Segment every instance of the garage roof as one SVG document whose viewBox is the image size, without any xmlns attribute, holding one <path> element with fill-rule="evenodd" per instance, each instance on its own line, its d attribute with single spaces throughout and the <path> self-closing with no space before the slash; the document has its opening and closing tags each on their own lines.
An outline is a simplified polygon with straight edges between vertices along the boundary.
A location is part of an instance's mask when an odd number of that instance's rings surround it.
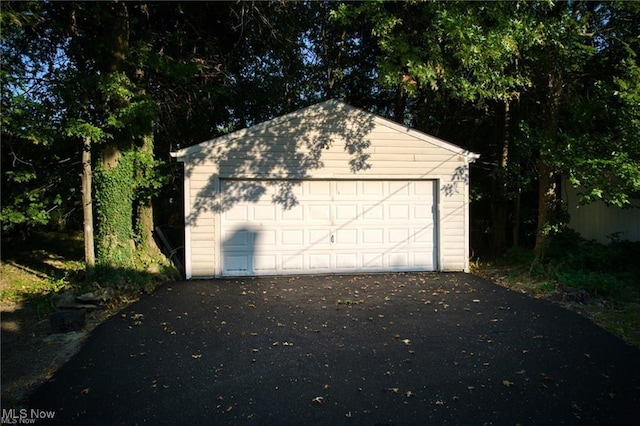
<svg viewBox="0 0 640 426">
<path fill-rule="evenodd" d="M 471 162 L 480 156 L 458 146 L 422 132 L 403 126 L 397 123 L 374 114 L 352 106 L 337 100 L 331 99 L 258 124 L 181 149 L 171 153 L 171 156 L 182 162 L 189 156 L 212 148 L 216 145 L 224 144 L 256 134 L 260 134 L 275 126 L 279 126 L 290 122 L 294 122 L 322 114 L 326 117 L 334 117 L 340 114 L 354 113 L 367 116 L 376 126 L 383 126 L 395 131 L 405 133 L 410 137 L 430 143 L 453 153 L 463 155 Z"/>
</svg>

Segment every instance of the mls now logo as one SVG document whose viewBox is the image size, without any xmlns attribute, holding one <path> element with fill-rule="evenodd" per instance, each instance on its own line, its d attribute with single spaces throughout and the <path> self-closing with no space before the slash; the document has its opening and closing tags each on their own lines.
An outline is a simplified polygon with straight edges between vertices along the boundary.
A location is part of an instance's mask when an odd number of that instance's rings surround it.
<svg viewBox="0 0 640 426">
<path fill-rule="evenodd" d="M 34 424 L 41 419 L 53 419 L 55 416 L 55 411 L 49 411 L 34 409 L 2 409 L 1 424 Z"/>
</svg>

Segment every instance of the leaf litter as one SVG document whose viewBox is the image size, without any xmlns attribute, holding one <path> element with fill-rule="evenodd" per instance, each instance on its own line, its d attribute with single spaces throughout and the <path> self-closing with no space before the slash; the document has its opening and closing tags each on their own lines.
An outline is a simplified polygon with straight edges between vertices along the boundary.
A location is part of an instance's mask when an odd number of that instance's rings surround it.
<svg viewBox="0 0 640 426">
<path fill-rule="evenodd" d="M 395 282 L 395 274 L 376 276 L 357 276 L 343 280 L 339 277 L 326 277 L 323 285 L 318 285 L 317 278 L 289 277 L 286 288 L 278 288 L 280 279 L 271 279 L 267 287 L 251 287 L 252 283 L 246 280 L 235 294 L 242 299 L 240 308 L 266 311 L 264 323 L 256 322 L 248 332 L 242 313 L 221 301 L 214 314 L 224 310 L 230 314 L 218 320 L 218 324 L 227 328 L 219 337 L 245 336 L 244 344 L 250 355 L 238 355 L 243 359 L 259 358 L 261 367 L 263 363 L 290 372 L 295 379 L 287 385 L 296 390 L 299 383 L 313 382 L 321 384 L 322 393 L 305 397 L 314 405 L 339 408 L 342 419 L 355 417 L 368 410 L 375 411 L 370 395 L 376 395 L 367 383 L 383 380 L 388 382 L 383 389 L 387 400 L 402 404 L 410 403 L 409 399 L 420 400 L 415 391 L 429 398 L 422 390 L 411 385 L 419 382 L 429 383 L 434 366 L 424 363 L 423 353 L 437 351 L 442 344 L 462 348 L 470 341 L 474 345 L 462 350 L 464 357 L 454 357 L 453 364 L 460 371 L 458 379 L 464 387 L 465 374 L 488 374 L 502 364 L 495 357 L 496 351 L 504 348 L 504 339 L 487 338 L 486 333 L 470 336 L 464 336 L 465 320 L 457 320 L 463 337 L 472 337 L 466 341 L 443 335 L 441 331 L 455 307 L 479 315 L 477 304 L 481 304 L 486 324 L 493 330 L 502 330 L 508 310 L 495 307 L 492 313 L 485 298 L 464 299 L 464 295 L 477 291 L 466 285 L 440 285 L 433 289 L 433 280 L 443 278 L 436 274 L 407 274 L 409 278 L 400 277 L 404 282 Z M 445 409 L 451 408 L 451 402 L 466 398 L 459 393 L 425 400 Z M 359 391 L 345 402 L 342 397 L 348 392 L 344 387 L 361 374 L 363 379 L 362 385 L 353 388 Z M 476 397 L 490 385 L 472 381 L 467 387 L 470 397 Z M 347 367 L 335 361 L 332 348 L 356 361 Z M 225 404 L 222 409 L 239 417 L 244 410 L 241 405 Z M 514 378 L 497 378 L 492 381 L 507 388 L 517 387 Z M 540 386 L 547 387 L 555 383 L 555 379 L 544 373 L 540 375 Z M 224 372 L 220 366 L 216 374 L 221 380 L 236 373 L 236 366 Z M 514 349 L 522 359 L 529 353 L 537 354 L 537 347 Z M 362 335 L 383 336 L 382 340 L 368 339 L 362 348 L 358 337 Z M 510 372 L 526 379 L 526 368 L 515 368 Z M 527 336 L 539 341 L 545 337 L 534 332 Z M 163 331 L 174 331 L 169 323 L 162 323 Z M 192 358 L 201 360 L 202 352 L 194 352 Z M 375 368 L 375 375 L 370 367 L 382 364 L 383 368 Z M 282 354 L 285 347 L 290 348 L 285 358 Z M 436 305 L 436 309 L 427 310 L 426 305 Z M 345 385 L 337 385 L 335 380 L 344 380 Z M 468 316 L 469 321 L 477 321 L 475 316 Z M 378 397 L 376 405 L 386 400 Z M 465 300 L 461 306 L 455 299 Z M 244 413 L 245 419 L 255 415 Z M 184 320 L 186 313 L 176 317 Z M 486 344 L 479 348 L 477 342 Z M 412 357 L 407 358 L 407 350 Z"/>
</svg>

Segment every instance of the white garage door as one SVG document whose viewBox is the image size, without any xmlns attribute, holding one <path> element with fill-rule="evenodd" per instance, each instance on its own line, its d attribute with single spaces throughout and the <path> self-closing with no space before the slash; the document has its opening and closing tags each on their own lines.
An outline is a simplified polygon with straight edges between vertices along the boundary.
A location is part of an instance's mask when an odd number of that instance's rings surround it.
<svg viewBox="0 0 640 426">
<path fill-rule="evenodd" d="M 437 266 L 436 237 L 435 180 L 390 181 L 348 180 L 254 181 L 221 180 L 221 198 L 231 199 L 221 217 L 221 250 L 222 274 L 228 276 L 308 273 L 362 272 L 435 270 Z M 292 206 L 280 199 L 280 187 L 291 187 L 297 203 Z M 252 188 L 250 200 L 237 201 L 231 194 L 239 188 Z"/>
</svg>

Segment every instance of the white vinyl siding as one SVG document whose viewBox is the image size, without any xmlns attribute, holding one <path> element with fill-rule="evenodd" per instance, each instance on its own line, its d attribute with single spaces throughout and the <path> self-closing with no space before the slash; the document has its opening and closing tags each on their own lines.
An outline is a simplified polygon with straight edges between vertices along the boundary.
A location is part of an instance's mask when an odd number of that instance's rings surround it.
<svg viewBox="0 0 640 426">
<path fill-rule="evenodd" d="M 583 238 L 590 240 L 595 240 L 601 243 L 609 243 L 614 236 L 623 240 L 640 241 L 640 200 L 632 200 L 633 207 L 623 209 L 607 205 L 600 200 L 586 205 L 579 205 L 579 199 L 578 190 L 572 187 L 565 178 L 563 183 L 565 198 L 570 216 L 569 227 L 580 233 Z"/>
</svg>

